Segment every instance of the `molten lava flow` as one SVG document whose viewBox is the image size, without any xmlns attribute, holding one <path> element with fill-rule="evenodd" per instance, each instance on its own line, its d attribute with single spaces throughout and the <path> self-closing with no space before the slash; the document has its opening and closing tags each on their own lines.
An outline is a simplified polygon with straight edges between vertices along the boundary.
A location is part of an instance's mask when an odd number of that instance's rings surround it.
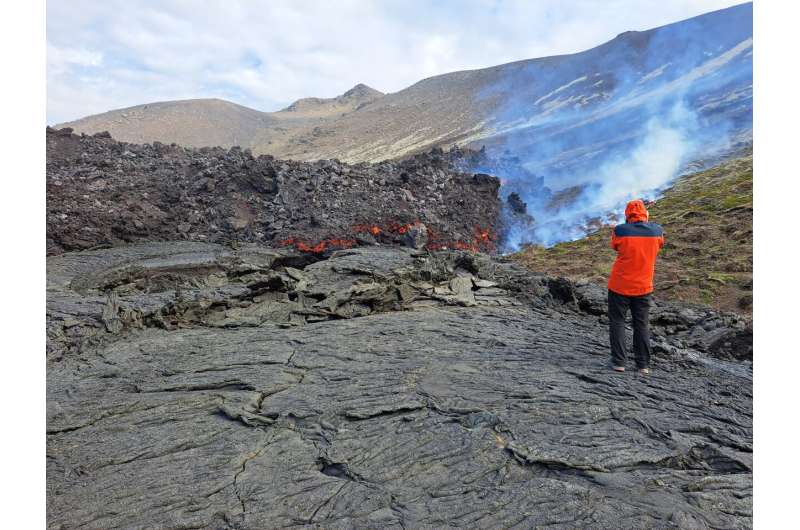
<svg viewBox="0 0 800 530">
<path fill-rule="evenodd" d="M 404 234 L 414 227 L 422 224 L 420 220 L 415 220 L 414 222 L 406 224 L 402 224 L 395 221 L 390 221 L 382 227 L 378 225 L 362 224 L 353 225 L 352 230 L 357 233 L 370 233 L 374 236 L 384 233 L 389 234 L 396 234 L 400 235 Z"/>
<path fill-rule="evenodd" d="M 399 243 L 396 239 L 390 237 L 405 234 L 414 227 L 425 226 L 426 228 L 428 242 L 425 247 L 429 250 L 438 250 L 453 249 L 474 252 L 494 252 L 497 237 L 490 228 L 474 227 L 472 240 L 468 241 L 457 240 L 453 241 L 442 240 L 431 228 L 417 220 L 411 223 L 402 224 L 395 221 L 388 222 L 383 225 L 365 223 L 351 226 L 354 233 L 369 233 L 375 236 L 383 234 L 386 238 L 386 242 Z M 317 243 L 312 243 L 293 237 L 279 241 L 282 246 L 292 246 L 298 250 L 304 252 L 319 254 L 333 248 L 351 248 L 357 244 L 354 239 L 335 238 L 325 239 Z"/>
<path fill-rule="evenodd" d="M 457 241 L 442 241 L 434 234 L 429 230 L 428 235 L 430 241 L 426 247 L 430 250 L 437 250 L 450 249 L 465 250 L 473 252 L 477 252 L 481 251 L 488 252 L 493 252 L 495 249 L 495 243 L 498 237 L 489 229 L 483 229 L 476 226 L 474 229 L 474 236 L 472 240 L 468 242 L 456 240 Z"/>
<path fill-rule="evenodd" d="M 396 222 L 390 222 L 387 228 L 388 231 L 393 233 L 400 234 L 405 234 L 409 230 L 414 227 L 418 226 L 422 224 L 419 220 L 415 220 L 414 222 L 407 224 L 402 225 Z"/>
<path fill-rule="evenodd" d="M 302 252 L 320 254 L 327 250 L 335 248 L 345 249 L 346 248 L 351 248 L 356 245 L 356 240 L 335 238 L 325 239 L 315 244 L 313 244 L 293 237 L 279 241 L 282 246 L 292 246 Z"/>
<path fill-rule="evenodd" d="M 353 226 L 353 231 L 357 233 L 370 233 L 374 236 L 380 235 L 383 231 L 379 226 L 375 225 L 360 224 Z"/>
<path fill-rule="evenodd" d="M 475 229 L 475 237 L 473 243 L 479 247 L 491 251 L 495 251 L 495 244 L 498 237 L 489 229 L 483 229 L 476 226 Z"/>
</svg>

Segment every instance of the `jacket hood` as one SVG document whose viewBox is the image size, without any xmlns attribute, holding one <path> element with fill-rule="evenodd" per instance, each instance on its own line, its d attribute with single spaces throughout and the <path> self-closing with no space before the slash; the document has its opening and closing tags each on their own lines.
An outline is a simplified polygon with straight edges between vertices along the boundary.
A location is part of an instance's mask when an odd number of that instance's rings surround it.
<svg viewBox="0 0 800 530">
<path fill-rule="evenodd" d="M 648 212 L 642 200 L 632 200 L 627 205 L 625 211 L 626 222 L 632 223 L 635 222 L 644 222 L 648 220 L 649 216 Z"/>
</svg>

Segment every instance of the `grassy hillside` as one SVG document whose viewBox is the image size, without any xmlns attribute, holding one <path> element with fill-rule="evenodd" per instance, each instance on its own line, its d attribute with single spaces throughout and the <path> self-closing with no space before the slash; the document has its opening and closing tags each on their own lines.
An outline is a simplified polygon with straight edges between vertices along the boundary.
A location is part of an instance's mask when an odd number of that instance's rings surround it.
<svg viewBox="0 0 800 530">
<path fill-rule="evenodd" d="M 723 163 L 711 169 L 681 177 L 650 209 L 651 220 L 660 224 L 665 228 L 666 243 L 656 266 L 655 291 L 657 296 L 700 303 L 719 309 L 748 314 L 752 313 L 752 154 Z M 581 240 L 557 245 L 549 249 L 530 247 L 516 254 L 514 258 L 532 269 L 577 279 L 584 278 L 603 283 L 607 280 L 616 253 L 609 247 L 611 228 L 605 228 Z"/>
</svg>

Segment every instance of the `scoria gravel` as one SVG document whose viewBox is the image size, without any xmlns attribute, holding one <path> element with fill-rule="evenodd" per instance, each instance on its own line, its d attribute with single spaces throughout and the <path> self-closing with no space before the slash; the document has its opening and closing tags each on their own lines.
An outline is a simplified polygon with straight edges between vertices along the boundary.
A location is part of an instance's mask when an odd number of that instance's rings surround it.
<svg viewBox="0 0 800 530">
<path fill-rule="evenodd" d="M 735 316 L 656 301 L 653 311 L 655 352 L 652 376 L 609 371 L 602 287 L 536 275 L 500 258 L 460 251 L 429 251 L 391 246 L 370 246 L 318 254 L 245 243 L 225 245 L 185 241 L 143 244 L 50 256 L 47 265 L 47 515 L 49 528 L 314 528 L 337 529 L 362 528 L 750 528 L 752 524 L 752 371 L 746 325 Z"/>
</svg>

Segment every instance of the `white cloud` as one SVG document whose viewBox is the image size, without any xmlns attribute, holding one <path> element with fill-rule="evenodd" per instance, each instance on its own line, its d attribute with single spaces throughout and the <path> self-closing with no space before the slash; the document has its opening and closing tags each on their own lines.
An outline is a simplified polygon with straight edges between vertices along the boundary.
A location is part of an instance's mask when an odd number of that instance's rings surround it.
<svg viewBox="0 0 800 530">
<path fill-rule="evenodd" d="M 389 0 L 370 2 L 355 0 L 249 2 L 245 1 L 131 0 L 53 0 L 47 3 L 47 70 L 48 124 L 64 121 L 116 108 L 161 100 L 236 95 L 235 102 L 263 110 L 275 110 L 301 97 L 334 97 L 361 81 L 382 91 L 395 92 L 427 76 L 541 56 L 577 52 L 607 41 L 622 31 L 654 27 L 734 4 L 729 0 L 638 1 L 634 0 L 579 0 L 567 3 L 556 0 L 486 0 L 430 2 Z"/>
</svg>

